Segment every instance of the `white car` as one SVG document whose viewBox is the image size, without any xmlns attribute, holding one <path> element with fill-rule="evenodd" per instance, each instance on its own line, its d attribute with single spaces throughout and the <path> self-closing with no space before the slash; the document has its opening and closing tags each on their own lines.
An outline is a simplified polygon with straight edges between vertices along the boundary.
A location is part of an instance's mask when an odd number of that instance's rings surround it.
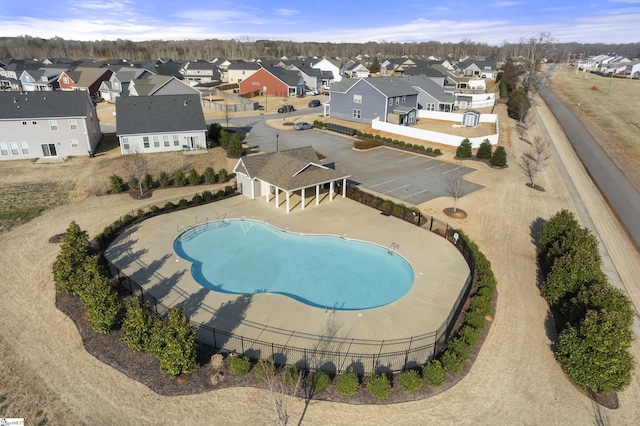
<svg viewBox="0 0 640 426">
<path fill-rule="evenodd" d="M 324 85 L 323 84 L 322 89 L 328 90 L 330 89 L 330 85 Z"/>
<path fill-rule="evenodd" d="M 305 93 L 308 96 L 314 96 L 318 95 L 318 91 L 315 89 L 307 89 Z"/>
</svg>

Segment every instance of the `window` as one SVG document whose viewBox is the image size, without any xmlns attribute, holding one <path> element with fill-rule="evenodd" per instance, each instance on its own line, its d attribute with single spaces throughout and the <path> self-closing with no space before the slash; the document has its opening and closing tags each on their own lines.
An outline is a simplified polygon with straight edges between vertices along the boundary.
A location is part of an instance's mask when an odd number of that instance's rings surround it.
<svg viewBox="0 0 640 426">
<path fill-rule="evenodd" d="M 435 111 L 435 104 L 429 103 L 426 108 L 429 111 Z"/>
<path fill-rule="evenodd" d="M 70 142 L 72 148 L 78 148 L 79 144 L 78 143 L 78 139 L 71 139 Z"/>
<path fill-rule="evenodd" d="M 353 103 L 358 104 L 362 104 L 362 95 L 353 95 Z"/>
<path fill-rule="evenodd" d="M 169 135 L 163 135 L 163 141 L 164 147 L 169 147 L 170 145 Z"/>
<path fill-rule="evenodd" d="M 145 137 L 147 136 L 143 137 L 143 144 L 144 148 L 150 148 L 150 146 L 149 137 Z"/>
<path fill-rule="evenodd" d="M 32 121 L 32 125 L 37 125 L 37 121 Z"/>
<path fill-rule="evenodd" d="M 69 84 L 70 81 L 68 77 L 64 76 L 66 77 L 63 77 L 63 83 L 65 84 Z"/>
<path fill-rule="evenodd" d="M 388 105 L 391 106 L 393 105 L 393 98 L 389 98 Z"/>
<path fill-rule="evenodd" d="M 58 125 L 57 120 L 49 120 L 50 128 L 52 131 L 57 131 L 58 129 Z"/>
<path fill-rule="evenodd" d="M 405 103 L 406 99 L 406 96 L 403 95 L 402 98 L 402 103 Z"/>
<path fill-rule="evenodd" d="M 8 149 L 8 145 L 5 143 L 0 143 L 0 155 L 4 156 L 8 156 L 9 154 Z"/>
<path fill-rule="evenodd" d="M 160 146 L 159 137 L 160 136 L 153 136 L 154 147 L 157 148 Z"/>
<path fill-rule="evenodd" d="M 53 157 L 57 156 L 57 152 L 55 146 L 55 144 L 41 144 L 42 151 L 44 157 Z"/>
<path fill-rule="evenodd" d="M 173 142 L 174 146 L 178 146 L 180 145 L 179 140 L 179 136 L 177 135 L 173 135 Z"/>
<path fill-rule="evenodd" d="M 23 126 L 26 126 L 27 124 L 26 120 L 25 122 L 24 120 L 22 123 Z"/>
<path fill-rule="evenodd" d="M 18 143 L 14 142 L 12 142 L 10 143 L 11 153 L 13 155 L 19 155 L 20 151 L 19 153 Z"/>
<path fill-rule="evenodd" d="M 361 110 L 359 109 L 354 109 L 353 112 L 353 118 L 360 119 L 361 117 Z"/>
<path fill-rule="evenodd" d="M 69 121 L 69 125 L 71 130 L 77 130 L 77 123 L 76 119 L 70 119 Z"/>
<path fill-rule="evenodd" d="M 122 140 L 122 145 L 124 150 L 126 151 L 130 150 L 129 138 L 125 137 L 123 137 Z"/>
<path fill-rule="evenodd" d="M 116 81 L 115 81 L 111 84 L 113 84 L 113 89 L 116 90 L 120 90 L 120 83 Z"/>
<path fill-rule="evenodd" d="M 22 154 L 27 155 L 29 154 L 29 150 L 28 143 L 26 142 L 20 142 L 20 146 Z"/>
<path fill-rule="evenodd" d="M 399 105 L 400 101 L 400 97 L 396 97 L 395 100 L 396 105 Z"/>
</svg>

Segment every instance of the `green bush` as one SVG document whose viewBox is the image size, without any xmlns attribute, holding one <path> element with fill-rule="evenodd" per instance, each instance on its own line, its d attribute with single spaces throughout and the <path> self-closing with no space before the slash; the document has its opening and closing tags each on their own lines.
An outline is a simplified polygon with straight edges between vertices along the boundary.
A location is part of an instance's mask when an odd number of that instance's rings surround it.
<svg viewBox="0 0 640 426">
<path fill-rule="evenodd" d="M 273 360 L 270 356 L 269 358 L 262 360 L 258 361 L 254 367 L 254 374 L 256 379 L 264 382 L 268 382 L 272 378 L 275 376 L 276 371 L 276 367 Z"/>
<path fill-rule="evenodd" d="M 225 168 L 221 168 L 218 173 L 218 181 L 221 183 L 227 182 L 228 178 L 228 173 Z"/>
<path fill-rule="evenodd" d="M 244 356 L 238 356 L 233 356 L 230 361 L 230 368 L 233 374 L 237 376 L 246 376 L 249 372 L 251 368 L 251 363 L 248 357 Z"/>
<path fill-rule="evenodd" d="M 164 207 L 164 209 L 168 211 L 171 210 L 175 209 L 175 207 L 176 207 L 174 203 L 170 201 L 167 201 Z"/>
<path fill-rule="evenodd" d="M 86 315 L 93 330 L 99 333 L 106 334 L 110 332 L 114 325 L 118 314 L 122 306 L 121 300 L 118 296 L 113 281 L 102 273 L 94 273 L 83 286 L 83 290 L 80 296 L 87 310 Z M 94 258 L 96 263 L 98 259 Z"/>
<path fill-rule="evenodd" d="M 530 108 L 530 102 L 528 98 L 526 93 L 522 90 L 516 90 L 508 94 L 508 113 L 509 117 L 519 121 L 522 117 L 526 115 Z"/>
<path fill-rule="evenodd" d="M 479 159 L 491 159 L 492 155 L 492 145 L 489 139 L 484 139 L 481 143 L 477 151 L 476 156 Z"/>
<path fill-rule="evenodd" d="M 386 374 L 380 374 L 372 373 L 369 378 L 367 385 L 367 387 L 372 395 L 380 399 L 386 399 L 390 393 L 392 389 L 391 383 L 389 379 Z"/>
<path fill-rule="evenodd" d="M 160 208 L 158 206 L 154 205 L 153 204 L 150 208 L 151 213 L 153 214 L 157 214 L 159 212 Z"/>
<path fill-rule="evenodd" d="M 467 158 L 471 158 L 472 156 L 472 145 L 469 139 L 465 137 L 461 142 L 456 151 L 456 157 L 462 159 Z"/>
<path fill-rule="evenodd" d="M 57 257 L 54 269 L 54 279 L 57 291 L 74 294 L 78 294 L 84 282 L 83 271 L 84 273 L 84 266 L 89 256 L 89 244 L 88 234 L 79 227 L 76 222 L 71 222 L 65 233 L 65 238 Z M 111 233 L 111 229 L 109 229 L 109 234 Z"/>
<path fill-rule="evenodd" d="M 237 134 L 233 134 L 230 140 L 227 151 L 228 156 L 238 158 L 244 155 L 244 151 L 242 147 L 242 142 Z"/>
<path fill-rule="evenodd" d="M 508 95 L 508 89 L 506 81 L 504 79 L 499 82 L 499 88 L 500 98 L 506 98 Z"/>
<path fill-rule="evenodd" d="M 417 370 L 405 370 L 399 374 L 398 380 L 402 389 L 407 393 L 411 393 L 419 389 L 423 386 L 423 382 Z"/>
<path fill-rule="evenodd" d="M 110 176 L 110 184 L 109 188 L 111 193 L 120 193 L 124 191 L 125 190 L 125 186 L 124 182 L 122 178 L 114 174 Z"/>
<path fill-rule="evenodd" d="M 381 139 L 381 135 L 377 134 L 373 137 L 376 139 Z"/>
<path fill-rule="evenodd" d="M 169 310 L 166 317 L 160 321 L 156 321 L 151 341 L 151 350 L 153 354 L 160 362 L 160 368 L 162 372 L 168 374 L 173 378 L 183 373 L 188 373 L 194 371 L 197 367 L 197 352 L 198 346 L 197 333 L 195 327 L 191 325 L 182 308 L 174 307 Z"/>
<path fill-rule="evenodd" d="M 138 209 L 136 212 L 136 217 L 140 219 L 145 217 L 146 213 L 143 209 Z"/>
<path fill-rule="evenodd" d="M 442 355 L 440 360 L 445 371 L 453 373 L 456 373 L 461 371 L 463 367 L 463 360 L 459 358 L 457 354 L 451 350 L 446 350 Z"/>
<path fill-rule="evenodd" d="M 479 333 L 478 329 L 474 328 L 469 325 L 464 325 L 460 330 L 458 334 L 460 338 L 464 340 L 468 345 L 473 346 L 477 344 L 479 337 Z"/>
<path fill-rule="evenodd" d="M 433 153 L 433 148 L 431 147 L 427 147 L 426 149 L 426 153 Z"/>
<path fill-rule="evenodd" d="M 317 370 L 311 375 L 310 384 L 313 389 L 320 391 L 325 389 L 331 385 L 331 379 L 327 373 L 321 370 Z"/>
<path fill-rule="evenodd" d="M 471 310 L 466 313 L 464 323 L 478 330 L 484 328 L 485 322 L 485 316 L 483 313 L 476 310 Z"/>
<path fill-rule="evenodd" d="M 357 393 L 360 385 L 360 381 L 358 376 L 350 366 L 345 372 L 339 375 L 337 385 L 339 393 L 345 396 L 351 396 Z"/>
<path fill-rule="evenodd" d="M 485 316 L 491 314 L 491 299 L 486 298 L 478 295 L 475 296 L 470 299 L 470 310 L 476 310 L 480 312 Z"/>
<path fill-rule="evenodd" d="M 189 202 L 185 199 L 183 198 L 179 200 L 178 205 L 179 207 L 184 208 L 188 207 L 189 206 Z"/>
<path fill-rule="evenodd" d="M 214 169 L 211 167 L 207 167 L 204 172 L 204 179 L 205 183 L 210 184 L 214 184 L 216 181 L 216 175 Z"/>
<path fill-rule="evenodd" d="M 228 134 L 225 130 L 221 130 L 219 133 L 218 144 L 223 147 L 226 148 L 229 144 L 229 138 Z"/>
<path fill-rule="evenodd" d="M 200 194 L 196 194 L 192 197 L 191 204 L 194 205 L 198 205 L 203 204 L 204 201 L 202 196 Z"/>
<path fill-rule="evenodd" d="M 354 141 L 354 148 L 363 150 L 365 149 L 369 149 L 383 145 L 381 144 L 383 143 L 376 139 L 372 139 L 366 138 L 368 139 L 359 139 Z"/>
<path fill-rule="evenodd" d="M 482 297 L 485 297 L 489 299 L 492 299 L 494 295 L 495 291 L 495 287 L 487 286 L 480 286 L 480 287 L 477 294 Z"/>
<path fill-rule="evenodd" d="M 201 183 L 201 177 L 195 168 L 191 168 L 188 173 L 188 179 L 189 185 L 193 186 L 198 185 Z"/>
<path fill-rule="evenodd" d="M 505 148 L 502 146 L 498 146 L 495 150 L 491 157 L 490 164 L 495 167 L 505 167 L 507 164 L 507 157 Z"/>
<path fill-rule="evenodd" d="M 421 151 L 425 151 L 426 150 L 424 145 L 419 145 L 418 149 Z"/>
<path fill-rule="evenodd" d="M 221 198 L 225 196 L 226 194 L 224 190 L 221 189 L 216 192 L 216 196 L 217 198 Z"/>
<path fill-rule="evenodd" d="M 443 385 L 445 381 L 445 372 L 443 367 L 439 360 L 433 360 L 427 363 L 423 369 L 424 380 L 426 384 L 432 387 L 438 387 Z"/>
<path fill-rule="evenodd" d="M 210 126 L 208 134 L 208 139 L 212 141 L 217 144 L 218 142 L 219 144 L 219 139 L 222 128 L 222 126 L 218 123 L 212 123 Z"/>
<path fill-rule="evenodd" d="M 460 337 L 455 337 L 449 341 L 447 351 L 451 351 L 462 361 L 467 360 L 470 356 L 471 352 L 471 348 L 469 344 L 465 340 Z"/>
<path fill-rule="evenodd" d="M 204 201 L 205 202 L 207 203 L 212 201 L 213 200 L 213 196 L 212 192 L 207 190 L 202 192 L 202 197 Z"/>
<path fill-rule="evenodd" d="M 227 185 L 226 187 L 225 185 L 224 191 L 225 195 L 226 195 L 230 194 L 234 192 L 234 190 L 233 186 L 229 185 Z"/>
<path fill-rule="evenodd" d="M 152 175 L 148 173 L 144 176 L 142 185 L 144 190 L 150 190 L 154 188 L 155 187 L 155 183 Z"/>
<path fill-rule="evenodd" d="M 160 186 L 162 187 L 166 187 L 170 185 L 170 177 L 168 173 L 164 171 L 162 171 L 159 176 L 158 181 Z"/>
<path fill-rule="evenodd" d="M 125 306 L 126 310 L 123 322 L 120 331 L 120 341 L 125 342 L 131 352 L 145 351 L 149 351 L 151 346 L 151 337 L 154 327 L 154 317 L 148 302 L 135 297 L 131 297 L 126 301 Z"/>
<path fill-rule="evenodd" d="M 538 241 L 539 248 L 538 253 L 542 258 L 546 257 L 547 252 L 555 242 L 563 237 L 568 233 L 580 227 L 580 226 L 573 213 L 565 209 L 563 209 L 557 213 L 544 223 Z"/>
<path fill-rule="evenodd" d="M 442 153 L 440 149 L 437 148 L 433 150 L 433 153 L 436 155 L 442 155 Z"/>
<path fill-rule="evenodd" d="M 181 170 L 177 170 L 174 174 L 174 182 L 176 186 L 184 186 L 186 183 L 186 178 L 184 172 Z"/>
<path fill-rule="evenodd" d="M 302 373 L 298 367 L 294 366 L 290 366 L 284 369 L 283 378 L 285 385 L 292 387 L 296 387 L 301 383 L 302 377 Z"/>
</svg>

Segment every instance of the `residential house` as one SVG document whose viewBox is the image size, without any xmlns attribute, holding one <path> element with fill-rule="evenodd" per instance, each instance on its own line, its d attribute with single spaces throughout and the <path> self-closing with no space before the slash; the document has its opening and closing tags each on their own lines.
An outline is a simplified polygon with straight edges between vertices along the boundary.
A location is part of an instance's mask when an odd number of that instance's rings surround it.
<svg viewBox="0 0 640 426">
<path fill-rule="evenodd" d="M 295 70 L 300 72 L 305 82 L 305 86 L 311 89 L 320 90 L 323 84 L 323 78 L 322 71 L 318 69 L 303 65 L 295 66 L 297 65 L 288 65 L 286 69 Z"/>
<path fill-rule="evenodd" d="M 304 94 L 305 88 L 305 82 L 300 72 L 296 70 L 288 70 L 281 67 L 273 66 L 275 67 L 262 68 L 244 80 L 239 83 L 239 88 L 240 94 L 250 93 L 255 91 L 266 92 L 270 95 L 277 96 L 294 96 Z"/>
<path fill-rule="evenodd" d="M 421 67 L 412 67 L 408 68 L 403 72 L 403 76 L 424 76 L 430 78 L 434 82 L 440 86 L 443 87 L 447 84 L 447 77 L 442 71 L 435 68 L 427 67 Z"/>
<path fill-rule="evenodd" d="M 396 77 L 380 77 L 378 78 L 364 78 L 356 80 L 346 79 L 333 85 L 330 90 L 331 95 L 330 100 L 325 108 L 329 108 L 330 116 L 339 119 L 368 123 L 375 119 L 396 124 L 409 125 L 415 124 L 417 119 L 418 91 L 403 79 Z"/>
<path fill-rule="evenodd" d="M 331 72 L 333 76 L 335 82 L 341 81 L 344 74 L 345 66 L 341 60 L 333 58 L 321 58 L 323 59 L 312 60 L 310 67 L 322 70 L 324 74 L 324 72 Z M 332 84 L 333 82 L 329 83 Z"/>
<path fill-rule="evenodd" d="M 164 152 L 188 149 L 206 149 L 206 135 L 207 127 L 198 95 L 159 95 L 157 96 L 133 96 L 116 98 L 116 130 L 122 154 Z"/>
<path fill-rule="evenodd" d="M 625 69 L 624 74 L 630 78 L 632 78 L 636 79 L 640 78 L 640 60 L 634 60 L 626 65 Z"/>
<path fill-rule="evenodd" d="M 99 89 L 100 95 L 106 102 L 115 102 L 116 97 L 125 96 L 129 96 L 129 87 L 132 80 L 148 78 L 154 74 L 147 69 L 129 68 L 122 68 L 119 70 L 114 72 L 108 80 L 102 82 Z"/>
<path fill-rule="evenodd" d="M 469 61 L 465 61 L 454 64 L 454 69 L 461 74 L 465 76 L 469 77 L 473 76 L 483 78 L 494 78 L 494 74 L 497 70 L 497 64 L 495 60 L 486 60 L 482 61 L 478 60 L 471 60 Z"/>
<path fill-rule="evenodd" d="M 220 83 L 220 78 L 218 66 L 207 61 L 189 61 L 181 68 L 180 72 L 183 76 L 183 81 L 191 86 L 202 85 L 216 85 Z"/>
<path fill-rule="evenodd" d="M 50 92 L 0 92 L 0 160 L 33 159 L 48 157 L 62 157 L 90 155 L 95 151 L 102 135 L 100 131 L 99 122 L 93 103 L 87 92 L 67 92 L 54 91 Z"/>
<path fill-rule="evenodd" d="M 129 82 L 129 96 L 144 96 L 167 95 L 176 95 L 180 94 L 187 95 L 196 95 L 200 96 L 200 92 L 196 89 L 186 84 L 182 81 L 175 77 L 160 75 L 150 75 L 145 78 L 134 79 Z"/>
<path fill-rule="evenodd" d="M 416 76 L 408 76 L 402 77 L 409 85 L 418 91 L 418 109 L 422 109 L 431 111 L 454 112 L 455 97 L 453 93 L 445 90 L 445 88 L 437 83 L 427 76 L 423 75 L 418 75 Z"/>
<path fill-rule="evenodd" d="M 260 63 L 256 62 L 250 62 L 239 60 L 234 60 L 227 66 L 226 70 L 227 78 L 227 82 L 230 84 L 238 84 L 242 81 L 248 78 L 260 69 L 261 69 Z"/>
<path fill-rule="evenodd" d="M 67 91 L 76 91 L 81 90 L 88 91 L 91 97 L 98 97 L 100 87 L 103 81 L 108 81 L 113 73 L 112 70 L 105 68 L 83 67 L 79 67 L 72 71 L 68 71 L 61 73 L 58 79 L 60 90 Z"/>
<path fill-rule="evenodd" d="M 349 65 L 345 70 L 345 75 L 350 78 L 365 78 L 369 77 L 369 70 L 366 66 L 359 62 Z"/>
<path fill-rule="evenodd" d="M 20 80 L 23 91 L 51 91 L 59 89 L 58 78 L 62 72 L 68 71 L 69 69 L 52 67 L 42 67 L 36 70 L 24 70 L 20 76 L 19 80 Z"/>
</svg>

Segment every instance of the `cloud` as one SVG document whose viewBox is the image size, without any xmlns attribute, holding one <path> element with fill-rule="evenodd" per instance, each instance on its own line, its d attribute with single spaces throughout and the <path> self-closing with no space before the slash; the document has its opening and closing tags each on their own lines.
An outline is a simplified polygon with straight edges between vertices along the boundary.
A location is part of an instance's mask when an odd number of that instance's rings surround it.
<svg viewBox="0 0 640 426">
<path fill-rule="evenodd" d="M 277 9 L 273 12 L 277 15 L 287 16 L 291 16 L 301 13 L 297 10 L 289 9 L 282 8 L 278 8 L 280 9 Z"/>
</svg>

